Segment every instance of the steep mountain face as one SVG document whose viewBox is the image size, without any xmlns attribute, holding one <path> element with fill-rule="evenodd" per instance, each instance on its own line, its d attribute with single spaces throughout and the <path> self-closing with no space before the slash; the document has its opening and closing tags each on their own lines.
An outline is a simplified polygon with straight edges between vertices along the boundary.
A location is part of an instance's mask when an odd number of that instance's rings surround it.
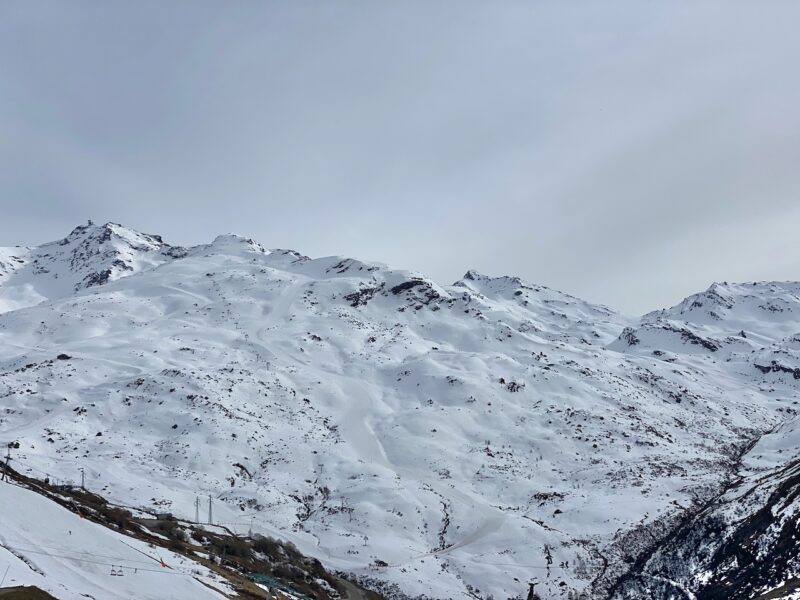
<svg viewBox="0 0 800 600">
<path fill-rule="evenodd" d="M 619 590 L 623 596 L 633 598 L 646 597 L 667 598 L 673 595 L 701 600 L 791 598 L 800 597 L 800 580 L 797 575 L 800 564 L 800 541 L 798 535 L 800 480 L 800 434 L 793 419 L 761 437 L 744 456 L 736 477 L 730 480 L 715 497 L 685 517 L 666 539 L 656 545 L 637 571 L 620 582 Z"/>
<path fill-rule="evenodd" d="M 142 234 L 112 223 L 97 227 L 90 222 L 84 226 L 78 226 L 64 239 L 34 248 L 16 247 L 0 248 L 0 313 L 37 304 L 44 301 L 66 297 L 81 289 L 99 285 L 158 265 L 175 258 L 184 257 L 185 250 L 165 244 L 159 236 Z"/>
<path fill-rule="evenodd" d="M 797 421 L 800 335 L 800 284 L 790 282 L 776 283 L 714 284 L 706 292 L 689 297 L 673 308 L 646 315 L 637 329 L 629 328 L 613 345 L 639 354 L 658 353 L 669 360 L 677 355 L 657 348 L 691 348 L 690 353 L 714 364 L 724 364 L 727 370 L 749 377 L 762 394 L 767 394 L 781 419 L 773 429 L 755 437 L 740 452 L 733 470 L 711 498 L 698 503 L 676 520 L 673 530 L 655 543 L 644 543 L 635 569 L 616 584 L 620 594 L 629 597 L 685 597 L 703 600 L 800 597 L 798 528 L 800 481 L 800 425 Z"/>
<path fill-rule="evenodd" d="M 152 237 L 110 225 L 78 228 L 65 240 L 36 248 L 3 250 L 0 327 L 0 431 L 18 444 L 17 469 L 71 478 L 84 467 L 90 485 L 128 505 L 159 506 L 193 519 L 195 497 L 213 497 L 215 521 L 283 537 L 332 568 L 350 572 L 392 597 L 509 598 L 524 595 L 533 577 L 541 597 L 674 597 L 730 577 L 729 545 L 748 518 L 772 504 L 792 502 L 794 445 L 767 452 L 765 444 L 794 427 L 800 348 L 800 284 L 719 284 L 673 308 L 636 319 L 512 277 L 491 278 L 471 271 L 445 288 L 419 274 L 339 257 L 312 259 L 288 250 L 267 250 L 251 240 L 225 235 L 206 245 L 181 250 Z M 672 573 L 668 556 L 682 540 L 685 571 Z M 707 544 L 703 518 L 717 524 L 719 545 Z M 773 529 L 754 529 L 753 543 L 769 545 Z M 752 590 L 778 585 L 774 579 L 752 580 Z M 789 576 L 790 561 L 775 576 Z"/>
</svg>

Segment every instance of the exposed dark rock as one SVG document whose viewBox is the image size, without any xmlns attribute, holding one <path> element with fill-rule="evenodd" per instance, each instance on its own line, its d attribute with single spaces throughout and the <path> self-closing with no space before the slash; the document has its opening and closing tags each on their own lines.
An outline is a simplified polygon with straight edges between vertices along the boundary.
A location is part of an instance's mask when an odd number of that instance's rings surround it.
<svg viewBox="0 0 800 600">
<path fill-rule="evenodd" d="M 395 286 L 391 288 L 391 294 L 398 295 L 403 292 L 415 287 L 427 285 L 427 283 L 422 279 L 411 279 Z"/>
<path fill-rule="evenodd" d="M 636 335 L 636 330 L 630 327 L 626 327 L 621 334 L 621 338 L 630 346 L 636 345 L 640 343 L 640 339 Z"/>
<path fill-rule="evenodd" d="M 774 360 L 772 360 L 769 365 L 763 365 L 756 363 L 753 364 L 758 370 L 765 374 L 772 372 L 783 372 L 791 374 L 795 380 L 800 379 L 800 368 L 794 368 L 783 365 Z"/>
</svg>

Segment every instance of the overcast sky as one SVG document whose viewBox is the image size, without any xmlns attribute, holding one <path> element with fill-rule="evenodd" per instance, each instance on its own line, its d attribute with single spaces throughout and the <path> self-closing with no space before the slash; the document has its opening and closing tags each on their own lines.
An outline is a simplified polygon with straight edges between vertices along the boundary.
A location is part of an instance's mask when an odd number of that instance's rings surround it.
<svg viewBox="0 0 800 600">
<path fill-rule="evenodd" d="M 85 220 L 118 222 L 180 244 L 203 243 L 226 231 L 253 237 L 268 247 L 292 248 L 314 257 L 341 254 L 421 271 L 446 284 L 473 268 L 490 275 L 514 274 L 634 314 L 669 305 L 717 280 L 800 279 L 800 3 L 590 2 L 341 2 L 59 1 L 3 0 L 0 9 L 0 245 L 35 244 L 59 238 Z"/>
</svg>

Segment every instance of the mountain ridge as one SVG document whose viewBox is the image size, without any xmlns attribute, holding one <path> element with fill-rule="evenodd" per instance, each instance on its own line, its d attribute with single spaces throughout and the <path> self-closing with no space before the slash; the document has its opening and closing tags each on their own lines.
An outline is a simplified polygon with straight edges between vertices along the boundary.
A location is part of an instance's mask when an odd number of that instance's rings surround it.
<svg viewBox="0 0 800 600">
<path fill-rule="evenodd" d="M 15 309 L 0 313 L 0 395 L 8 407 L 0 419 L 3 433 L 21 443 L 18 460 L 33 469 L 82 466 L 104 493 L 132 504 L 164 503 L 189 515 L 197 494 L 214 496 L 220 520 L 252 517 L 253 528 L 291 541 L 332 568 L 348 572 L 395 597 L 515 597 L 526 594 L 525 582 L 535 575 L 544 598 L 646 594 L 653 580 L 617 583 L 649 545 L 695 506 L 711 499 L 743 468 L 737 454 L 765 432 L 794 419 L 796 337 L 800 321 L 791 284 L 767 283 L 712 287 L 674 307 L 632 319 L 607 308 L 513 277 L 489 277 L 473 271 L 446 287 L 418 273 L 342 257 L 311 259 L 291 250 L 267 250 L 255 241 L 227 234 L 205 245 L 176 249 L 160 239 L 111 224 L 73 230 L 57 259 L 60 268 L 13 278 L 20 267 L 11 265 L 0 280 L 0 298 Z M 690 572 L 680 586 L 699 589 L 703 583 Z M 73 288 L 43 285 L 56 274 Z M 86 277 L 112 269 L 102 282 Z"/>
</svg>

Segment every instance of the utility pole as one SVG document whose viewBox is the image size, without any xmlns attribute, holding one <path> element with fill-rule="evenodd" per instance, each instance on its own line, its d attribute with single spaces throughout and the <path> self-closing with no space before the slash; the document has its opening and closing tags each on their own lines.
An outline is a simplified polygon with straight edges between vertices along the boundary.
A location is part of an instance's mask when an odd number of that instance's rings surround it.
<svg viewBox="0 0 800 600">
<path fill-rule="evenodd" d="M 212 498 L 210 494 L 208 497 L 208 523 L 209 525 L 213 524 L 212 513 Z"/>
<path fill-rule="evenodd" d="M 5 462 L 4 462 L 2 479 L 0 480 L 5 481 L 7 478 L 7 473 L 8 465 L 11 459 L 10 454 L 11 445 L 9 444 L 7 448 L 7 455 L 5 458 Z"/>
<path fill-rule="evenodd" d="M 195 523 L 199 523 L 199 517 L 200 501 L 199 496 L 196 496 L 195 503 Z"/>
<path fill-rule="evenodd" d="M 534 580 L 528 583 L 529 587 L 528 593 L 527 600 L 540 600 L 539 595 L 534 591 L 534 587 L 538 584 L 538 579 L 534 579 Z"/>
</svg>

